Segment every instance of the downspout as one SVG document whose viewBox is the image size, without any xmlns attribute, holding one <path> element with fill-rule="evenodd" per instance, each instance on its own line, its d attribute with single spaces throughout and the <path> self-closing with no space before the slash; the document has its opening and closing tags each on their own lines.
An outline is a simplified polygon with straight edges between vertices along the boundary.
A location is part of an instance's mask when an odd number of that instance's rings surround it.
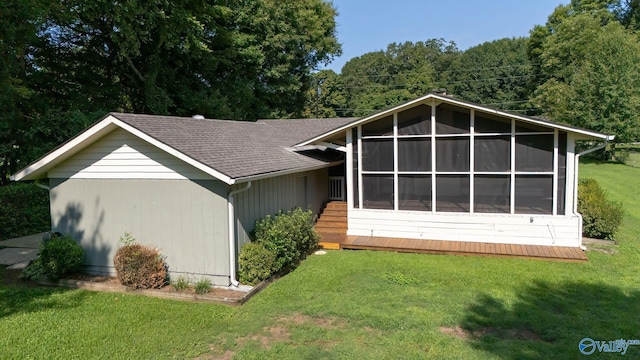
<svg viewBox="0 0 640 360">
<path fill-rule="evenodd" d="M 579 225 L 580 223 L 578 240 L 582 238 L 582 228 L 583 220 L 581 214 L 579 214 L 577 210 L 578 196 L 578 181 L 579 183 L 578 174 L 579 158 L 583 155 L 585 155 L 605 148 L 608 142 L 609 138 L 607 138 L 603 144 L 590 149 L 584 151 L 575 155 L 574 162 L 574 179 L 573 210 L 573 214 L 579 218 Z M 582 245 L 579 247 L 583 250 L 586 250 L 586 246 Z"/>
<path fill-rule="evenodd" d="M 251 181 L 248 181 L 245 187 L 231 191 L 228 195 L 228 222 L 229 244 L 229 259 L 230 281 L 233 286 L 237 287 L 241 284 L 236 280 L 236 256 L 235 225 L 236 223 L 234 205 L 234 200 L 233 196 L 241 192 L 248 190 L 251 186 Z"/>
</svg>

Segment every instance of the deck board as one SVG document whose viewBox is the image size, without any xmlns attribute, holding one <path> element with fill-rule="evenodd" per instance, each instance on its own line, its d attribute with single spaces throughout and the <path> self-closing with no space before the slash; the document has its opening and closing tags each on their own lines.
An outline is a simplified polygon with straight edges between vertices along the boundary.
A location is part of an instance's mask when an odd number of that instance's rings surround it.
<svg viewBox="0 0 640 360">
<path fill-rule="evenodd" d="M 320 241 L 327 248 L 335 249 L 372 250 L 420 253 L 487 256 L 502 257 L 515 257 L 574 262 L 589 261 L 581 248 L 533 245 L 500 244 L 490 243 L 451 241 L 442 241 L 426 239 L 412 239 L 357 236 L 337 235 Z"/>
</svg>

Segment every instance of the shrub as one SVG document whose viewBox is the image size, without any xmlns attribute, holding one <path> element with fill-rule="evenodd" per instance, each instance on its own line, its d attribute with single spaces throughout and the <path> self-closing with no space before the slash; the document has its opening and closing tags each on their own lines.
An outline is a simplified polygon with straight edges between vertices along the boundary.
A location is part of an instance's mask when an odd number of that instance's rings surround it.
<svg viewBox="0 0 640 360">
<path fill-rule="evenodd" d="M 0 224 L 0 240 L 27 235 L 40 232 L 49 231 L 51 228 L 49 206 L 49 196 L 48 192 L 32 183 L 16 183 L 9 185 L 0 187 Z"/>
<path fill-rule="evenodd" d="M 172 285 L 175 291 L 184 291 L 189 288 L 189 283 L 188 279 L 183 276 L 179 276 L 178 278 Z"/>
<path fill-rule="evenodd" d="M 195 284 L 194 289 L 195 293 L 199 295 L 203 295 L 209 293 L 211 290 L 212 285 L 210 280 L 206 279 L 201 279 Z"/>
<path fill-rule="evenodd" d="M 46 277 L 53 280 L 56 280 L 66 275 L 76 272 L 79 268 L 82 262 L 84 254 L 82 247 L 78 244 L 69 236 L 62 236 L 58 237 L 54 237 L 42 243 L 38 258 L 22 273 L 23 277 L 34 280 Z"/>
<path fill-rule="evenodd" d="M 616 202 L 611 201 L 606 198 L 607 193 L 599 184 L 595 179 L 580 179 L 578 186 L 578 211 L 582 214 L 583 220 L 583 233 L 589 237 L 607 239 L 612 239 L 613 235 L 621 224 L 624 214 L 624 212 L 621 204 Z"/>
<path fill-rule="evenodd" d="M 309 210 L 305 211 L 299 208 L 286 213 L 280 212 L 273 217 L 269 215 L 262 219 L 257 221 L 255 225 L 255 232 L 256 242 L 263 244 L 266 248 L 276 253 L 276 259 L 274 265 L 274 272 L 293 267 L 298 260 L 305 257 L 309 251 L 317 246 L 319 237 L 313 228 L 313 213 Z"/>
<path fill-rule="evenodd" d="M 127 244 L 117 250 L 114 260 L 114 264 L 119 281 L 124 285 L 136 289 L 162 288 L 166 283 L 168 278 L 166 265 L 163 258 L 157 250 L 140 244 L 136 244 L 134 239 L 127 232 L 121 241 Z"/>
<path fill-rule="evenodd" d="M 276 257 L 275 251 L 268 249 L 261 243 L 254 242 L 252 243 L 248 243 L 242 246 L 239 257 L 239 279 L 241 283 L 249 285 L 254 285 L 268 278 L 273 274 Z"/>
</svg>

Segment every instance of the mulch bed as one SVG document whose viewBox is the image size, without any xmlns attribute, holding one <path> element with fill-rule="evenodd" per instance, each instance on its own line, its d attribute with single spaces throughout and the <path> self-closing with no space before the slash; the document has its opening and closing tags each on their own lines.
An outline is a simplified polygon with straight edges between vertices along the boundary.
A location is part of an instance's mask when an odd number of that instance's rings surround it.
<svg viewBox="0 0 640 360">
<path fill-rule="evenodd" d="M 216 287 L 212 287 L 210 292 L 206 294 L 196 294 L 193 288 L 177 291 L 171 285 L 158 289 L 132 289 L 122 285 L 115 277 L 94 276 L 82 274 L 78 274 L 66 279 L 55 281 L 44 280 L 38 281 L 39 285 L 86 289 L 86 290 L 107 292 L 136 294 L 160 298 L 187 301 L 217 303 L 231 305 L 242 305 L 258 292 L 268 285 L 269 281 L 266 281 L 255 286 L 248 292 L 239 291 Z"/>
</svg>

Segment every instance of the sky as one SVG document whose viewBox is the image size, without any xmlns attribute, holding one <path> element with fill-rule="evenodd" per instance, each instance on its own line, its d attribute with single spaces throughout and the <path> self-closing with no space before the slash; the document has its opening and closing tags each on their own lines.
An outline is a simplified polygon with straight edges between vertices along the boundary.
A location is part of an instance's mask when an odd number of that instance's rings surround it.
<svg viewBox="0 0 640 360">
<path fill-rule="evenodd" d="M 333 0 L 334 7 L 338 9 L 337 26 L 338 41 L 342 44 L 343 55 L 335 59 L 326 68 L 339 72 L 344 64 L 351 59 L 369 52 L 383 50 L 392 42 L 414 42 L 437 38 L 455 42 L 459 50 L 463 50 L 490 41 L 507 38 L 528 36 L 531 29 L 536 25 L 543 25 L 556 7 L 570 1 L 550 0 L 455 0 L 444 1 L 422 0 Z"/>
</svg>

